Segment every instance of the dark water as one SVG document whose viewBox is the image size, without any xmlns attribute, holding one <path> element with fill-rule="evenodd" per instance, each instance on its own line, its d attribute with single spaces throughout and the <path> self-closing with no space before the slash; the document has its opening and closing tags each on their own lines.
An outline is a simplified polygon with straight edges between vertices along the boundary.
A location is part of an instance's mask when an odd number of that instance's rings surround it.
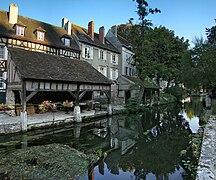
<svg viewBox="0 0 216 180">
<path fill-rule="evenodd" d="M 181 165 L 181 161 L 180 152 L 188 147 L 191 133 L 195 133 L 199 128 L 199 119 L 202 115 L 202 107 L 199 100 L 193 102 L 182 107 L 173 104 L 165 107 L 147 109 L 143 112 L 138 114 L 119 115 L 87 123 L 77 124 L 72 127 L 68 126 L 63 129 L 57 129 L 38 130 L 21 136 L 11 137 L 6 137 L 0 140 L 6 142 L 6 145 L 1 143 L 0 147 L 9 149 L 22 148 L 29 146 L 41 145 L 53 143 L 57 143 L 66 144 L 85 153 L 94 153 L 99 154 L 106 151 L 106 156 L 88 170 L 80 179 L 146 179 L 152 180 L 157 179 L 168 179 L 179 180 L 184 179 L 184 169 Z"/>
</svg>

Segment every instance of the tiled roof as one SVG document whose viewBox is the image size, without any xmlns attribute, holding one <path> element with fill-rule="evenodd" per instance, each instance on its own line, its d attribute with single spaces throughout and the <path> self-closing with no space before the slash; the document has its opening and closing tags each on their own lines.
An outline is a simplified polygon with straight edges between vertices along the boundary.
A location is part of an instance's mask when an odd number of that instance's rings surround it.
<svg viewBox="0 0 216 180">
<path fill-rule="evenodd" d="M 72 24 L 72 31 L 76 36 L 79 40 L 79 41 L 90 45 L 100 47 L 98 48 L 106 49 L 117 53 L 121 53 L 106 39 L 106 37 L 104 37 L 105 39 L 105 43 L 103 44 L 99 39 L 99 35 L 98 33 L 94 33 L 94 42 L 88 34 L 88 30 L 87 29 L 82 27 L 75 24 Z"/>
<path fill-rule="evenodd" d="M 75 41 L 73 37 L 72 36 L 71 43 L 71 47 L 65 46 L 61 40 L 61 37 L 68 33 L 67 32 L 64 28 L 63 28 L 56 26 L 43 22 L 29 18 L 22 16 L 18 15 L 18 20 L 17 24 L 21 24 L 25 26 L 25 36 L 20 36 L 15 34 L 15 32 L 14 25 L 9 23 L 8 20 L 8 12 L 6 11 L 0 10 L 0 36 L 1 36 L 18 39 L 38 43 L 55 47 L 80 51 L 80 49 L 78 45 Z M 34 32 L 39 29 L 43 30 L 43 32 L 47 32 L 45 34 L 45 40 L 43 41 L 38 41 L 35 33 Z"/>
<path fill-rule="evenodd" d="M 88 62 L 81 60 L 71 59 L 69 58 L 56 56 L 38 52 L 24 50 L 19 48 L 8 48 L 12 60 L 15 64 L 19 73 L 21 76 L 21 78 L 35 80 L 45 80 L 71 82 L 77 82 L 95 84 L 111 84 L 112 82 L 89 64 Z"/>
<path fill-rule="evenodd" d="M 145 82 L 140 81 L 142 80 L 137 77 L 132 76 L 122 75 L 123 77 L 135 83 L 143 83 L 144 87 L 150 89 L 159 89 L 159 86 L 153 81 L 149 78 L 147 78 L 143 81 Z"/>
<path fill-rule="evenodd" d="M 130 46 L 130 44 L 127 39 L 124 38 L 118 34 L 117 37 L 119 41 L 120 41 L 122 45 L 124 45 L 128 47 Z"/>
</svg>

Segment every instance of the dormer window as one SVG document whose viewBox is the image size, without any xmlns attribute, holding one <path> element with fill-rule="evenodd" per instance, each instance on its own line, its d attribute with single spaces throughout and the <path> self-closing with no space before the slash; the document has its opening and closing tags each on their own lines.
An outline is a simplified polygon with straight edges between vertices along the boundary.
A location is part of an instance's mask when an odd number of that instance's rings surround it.
<svg viewBox="0 0 216 180">
<path fill-rule="evenodd" d="M 69 38 L 65 38 L 65 42 L 63 43 L 67 46 L 71 46 L 70 45 L 71 40 Z"/>
<path fill-rule="evenodd" d="M 67 35 L 64 35 L 61 39 L 65 46 L 71 46 L 71 37 Z"/>
<path fill-rule="evenodd" d="M 26 25 L 24 25 L 20 20 L 19 22 L 15 24 L 15 31 L 16 35 L 23 36 L 25 35 L 25 29 Z"/>
<path fill-rule="evenodd" d="M 37 39 L 37 40 L 44 41 L 45 37 L 45 32 L 46 32 L 43 28 L 39 27 L 35 30 L 35 32 Z"/>
<path fill-rule="evenodd" d="M 45 41 L 44 40 L 44 32 L 38 31 L 37 32 L 37 40 Z"/>
<path fill-rule="evenodd" d="M 16 25 L 16 35 L 24 36 L 24 32 L 25 28 L 24 26 Z"/>
</svg>

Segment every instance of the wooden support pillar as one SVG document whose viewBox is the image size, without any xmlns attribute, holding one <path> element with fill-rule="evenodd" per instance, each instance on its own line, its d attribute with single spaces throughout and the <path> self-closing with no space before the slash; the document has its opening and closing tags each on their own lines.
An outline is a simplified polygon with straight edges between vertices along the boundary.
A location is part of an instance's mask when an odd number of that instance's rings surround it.
<svg viewBox="0 0 216 180">
<path fill-rule="evenodd" d="M 79 104 L 79 96 L 80 86 L 81 85 L 77 84 L 77 88 L 75 101 L 74 114 L 75 122 L 82 122 L 81 112 Z"/>
<path fill-rule="evenodd" d="M 27 118 L 26 103 L 26 81 L 24 80 L 22 80 L 22 84 L 21 95 L 21 102 L 22 106 L 21 119 L 21 129 L 23 132 L 27 131 Z"/>
</svg>

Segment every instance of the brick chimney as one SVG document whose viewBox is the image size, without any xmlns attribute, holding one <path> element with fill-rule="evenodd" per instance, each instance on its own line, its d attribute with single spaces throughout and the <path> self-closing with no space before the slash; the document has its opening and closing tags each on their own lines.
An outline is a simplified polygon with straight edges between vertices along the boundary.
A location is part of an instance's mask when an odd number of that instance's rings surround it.
<svg viewBox="0 0 216 180">
<path fill-rule="evenodd" d="M 62 28 L 64 28 L 70 36 L 71 34 L 71 23 L 67 18 L 63 18 L 62 21 Z"/>
<path fill-rule="evenodd" d="M 94 40 L 94 22 L 92 21 L 91 20 L 88 24 L 88 35 L 92 38 L 90 39 Z"/>
<path fill-rule="evenodd" d="M 12 4 L 12 2 L 9 7 L 9 23 L 12 24 L 16 24 L 18 21 L 18 6 L 16 4 Z"/>
<path fill-rule="evenodd" d="M 115 25 L 111 27 L 111 30 L 115 36 L 116 38 L 117 36 L 117 26 Z"/>
<path fill-rule="evenodd" d="M 105 30 L 103 26 L 99 28 L 99 39 L 104 45 L 104 32 Z"/>
</svg>

